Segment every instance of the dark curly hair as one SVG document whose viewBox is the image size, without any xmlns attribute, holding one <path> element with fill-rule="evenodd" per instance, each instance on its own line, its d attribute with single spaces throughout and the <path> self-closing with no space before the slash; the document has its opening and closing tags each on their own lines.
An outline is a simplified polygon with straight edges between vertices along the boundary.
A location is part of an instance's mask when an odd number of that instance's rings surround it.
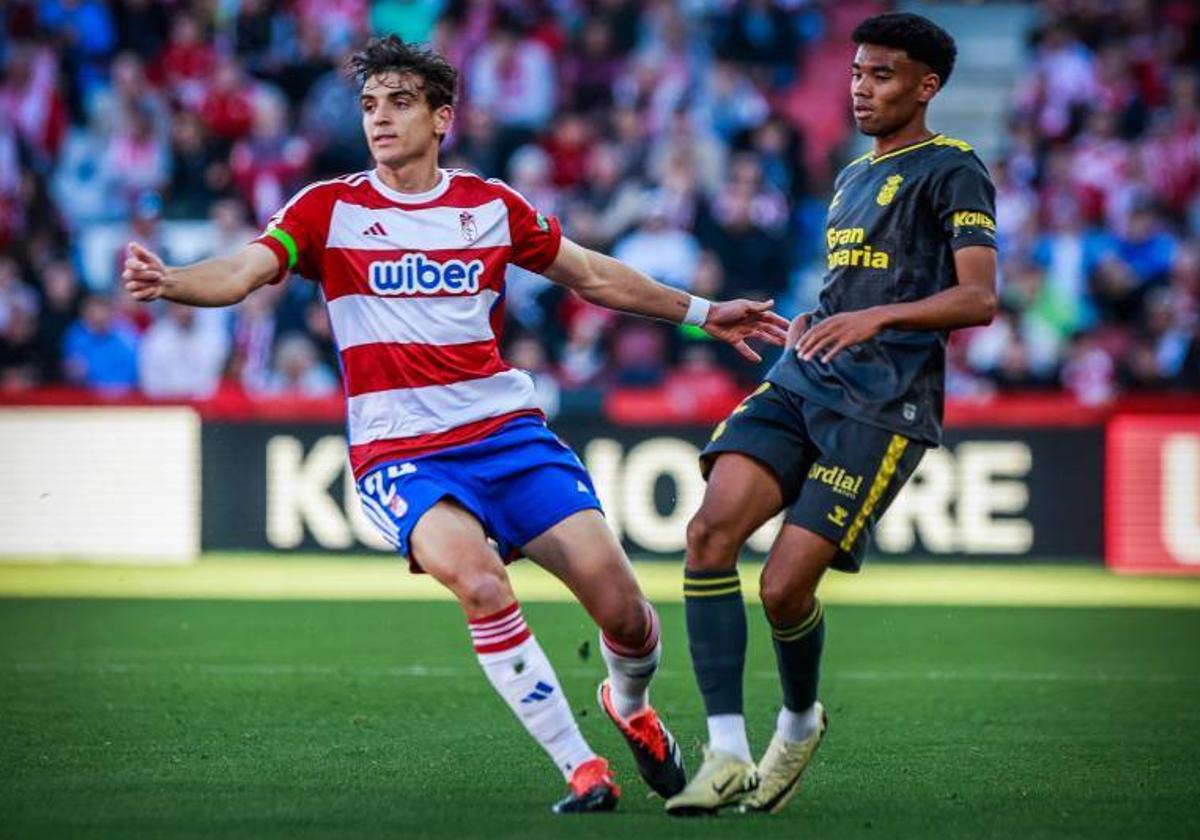
<svg viewBox="0 0 1200 840">
<path fill-rule="evenodd" d="M 911 59 L 924 63 L 939 77 L 940 84 L 944 86 L 950 77 L 957 54 L 957 49 L 953 38 L 943 29 L 928 19 L 919 15 L 901 12 L 879 14 L 864 20 L 853 30 L 851 37 L 855 44 L 870 44 L 904 50 Z"/>
<path fill-rule="evenodd" d="M 372 38 L 363 49 L 351 55 L 346 62 L 346 68 L 361 87 L 371 77 L 377 74 L 390 72 L 412 74 L 420 79 L 423 92 L 431 109 L 435 110 L 443 106 L 455 104 L 458 82 L 458 71 L 443 57 L 435 51 L 408 44 L 394 34 L 383 38 Z"/>
</svg>

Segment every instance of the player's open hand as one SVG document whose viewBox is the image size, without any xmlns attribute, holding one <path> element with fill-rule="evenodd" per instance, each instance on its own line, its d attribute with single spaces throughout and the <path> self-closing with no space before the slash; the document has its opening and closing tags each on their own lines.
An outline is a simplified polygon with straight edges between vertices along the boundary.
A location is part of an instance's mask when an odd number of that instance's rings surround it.
<svg viewBox="0 0 1200 840">
<path fill-rule="evenodd" d="M 749 339 L 757 339 L 775 346 L 784 347 L 787 335 L 788 321 L 770 309 L 775 304 L 773 300 L 759 302 L 742 299 L 729 301 L 713 302 L 703 328 L 707 334 L 731 344 L 742 357 L 753 363 L 760 362 L 762 357 L 747 345 Z"/>
<path fill-rule="evenodd" d="M 788 328 L 785 347 L 792 349 L 796 348 L 801 337 L 807 328 L 810 318 L 808 313 L 801 313 L 792 320 Z"/>
<path fill-rule="evenodd" d="M 844 349 L 872 338 L 883 328 L 883 319 L 874 308 L 836 314 L 821 321 L 801 335 L 795 350 L 801 360 L 810 361 L 816 356 L 826 364 Z"/>
<path fill-rule="evenodd" d="M 125 261 L 121 277 L 125 289 L 137 300 L 145 302 L 152 301 L 161 297 L 166 276 L 166 268 L 161 258 L 138 243 L 132 241 L 128 247 L 129 255 Z"/>
</svg>

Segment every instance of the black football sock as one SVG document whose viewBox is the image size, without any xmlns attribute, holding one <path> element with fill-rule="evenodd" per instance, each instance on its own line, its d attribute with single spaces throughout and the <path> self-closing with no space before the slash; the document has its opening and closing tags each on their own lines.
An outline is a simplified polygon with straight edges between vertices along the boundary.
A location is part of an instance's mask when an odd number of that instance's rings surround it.
<svg viewBox="0 0 1200 840">
<path fill-rule="evenodd" d="M 808 614 L 798 622 L 784 627 L 772 626 L 773 639 L 782 688 L 784 708 L 794 713 L 803 713 L 809 710 L 817 698 L 820 659 L 822 653 L 825 631 L 824 612 L 821 602 L 814 598 L 813 606 Z"/>
<path fill-rule="evenodd" d="M 725 571 L 695 571 L 684 568 L 684 591 L 686 620 L 692 664 L 708 716 L 743 714 L 743 677 L 747 640 L 747 619 L 737 569 Z"/>
</svg>

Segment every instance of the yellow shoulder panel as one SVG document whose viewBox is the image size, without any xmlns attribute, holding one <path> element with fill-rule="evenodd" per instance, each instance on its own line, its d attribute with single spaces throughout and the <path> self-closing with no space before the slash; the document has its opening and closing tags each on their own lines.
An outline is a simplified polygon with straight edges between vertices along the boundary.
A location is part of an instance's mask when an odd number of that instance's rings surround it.
<svg viewBox="0 0 1200 840">
<path fill-rule="evenodd" d="M 934 144 L 940 146 L 949 146 L 957 149 L 963 152 L 968 152 L 973 151 L 973 147 L 968 143 L 960 139 L 946 136 L 939 136 L 933 139 Z"/>
</svg>

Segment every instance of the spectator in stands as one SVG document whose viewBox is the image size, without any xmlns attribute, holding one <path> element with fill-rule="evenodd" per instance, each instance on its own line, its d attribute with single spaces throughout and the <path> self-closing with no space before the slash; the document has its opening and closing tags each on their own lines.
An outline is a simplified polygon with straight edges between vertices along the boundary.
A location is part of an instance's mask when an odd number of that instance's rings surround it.
<svg viewBox="0 0 1200 840">
<path fill-rule="evenodd" d="M 139 193 L 162 190 L 166 185 L 170 174 L 169 150 L 165 139 L 156 132 L 152 114 L 140 105 L 131 113 L 129 123 L 114 132 L 106 150 L 102 166 L 114 201 L 128 203 Z"/>
<path fill-rule="evenodd" d="M 318 177 L 332 177 L 363 169 L 368 165 L 369 156 L 363 135 L 357 89 L 339 65 L 318 78 L 309 89 L 305 99 L 301 116 L 301 127 L 313 150 L 314 175 Z"/>
<path fill-rule="evenodd" d="M 38 333 L 38 353 L 41 382 L 49 384 L 61 383 L 64 379 L 62 360 L 62 348 L 68 328 L 78 319 L 82 294 L 78 280 L 70 263 L 63 259 L 48 264 L 41 274 L 41 304 L 39 310 Z"/>
<path fill-rule="evenodd" d="M 66 104 L 59 92 L 60 78 L 57 56 L 49 47 L 17 42 L 4 55 L 4 74 L 0 82 L 0 122 L 6 122 L 15 128 L 16 134 L 39 168 L 46 168 L 56 158 L 66 134 L 68 119 Z"/>
<path fill-rule="evenodd" d="M 578 307 L 575 317 L 567 318 L 566 340 L 561 351 L 557 368 L 557 377 L 565 389 L 574 389 L 596 385 L 604 374 L 607 362 L 604 344 L 605 331 L 612 319 L 605 313 L 594 311 L 599 308 L 584 304 Z"/>
<path fill-rule="evenodd" d="M 209 133 L 218 143 L 220 148 L 227 150 L 233 143 L 249 134 L 253 126 L 255 110 L 253 94 L 254 86 L 247 78 L 235 59 L 229 56 L 222 56 L 217 59 L 211 83 L 207 85 L 199 107 Z"/>
<path fill-rule="evenodd" d="M 623 60 L 617 51 L 612 25 L 605 17 L 589 16 L 585 21 L 574 46 L 563 58 L 562 75 L 569 107 L 581 113 L 591 113 L 607 108 L 612 104 L 614 88 L 623 68 Z"/>
<path fill-rule="evenodd" d="M 578 186 L 583 178 L 588 156 L 593 139 L 591 126 L 580 114 L 568 113 L 562 115 L 557 119 L 551 132 L 542 145 L 550 159 L 551 171 L 550 177 L 553 184 L 560 189 L 568 189 Z"/>
<path fill-rule="evenodd" d="M 660 192 L 647 197 L 641 223 L 637 229 L 617 242 L 612 250 L 614 257 L 659 281 L 678 288 L 689 289 L 699 260 L 700 245 L 690 232 L 670 226 L 665 198 Z"/>
<path fill-rule="evenodd" d="M 468 69 L 467 99 L 470 107 L 487 110 L 495 117 L 499 130 L 498 140 L 504 160 L 514 150 L 528 142 L 547 125 L 553 113 L 556 93 L 554 68 L 551 54 L 544 44 L 525 35 L 519 23 L 507 15 L 475 56 Z"/>
<path fill-rule="evenodd" d="M 36 310 L 19 308 L 12 311 L 0 331 L 0 392 L 25 390 L 36 386 L 42 382 L 39 350 L 38 317 Z"/>
<path fill-rule="evenodd" d="M 251 71 L 267 71 L 273 57 L 271 51 L 277 21 L 272 15 L 271 3 L 266 0 L 239 0 L 233 28 L 233 40 L 235 52 L 240 62 Z M 301 55 L 312 55 L 307 46 L 308 39 L 305 32 L 299 39 L 301 46 Z M 306 75 L 299 66 L 293 65 L 288 69 L 302 79 Z M 291 104 L 298 105 L 298 99 Z M 322 46 L 318 39 L 317 46 Z"/>
<path fill-rule="evenodd" d="M 259 75 L 265 76 L 283 92 L 291 109 L 298 111 L 315 83 L 334 68 L 334 63 L 326 52 L 324 34 L 312 24 L 300 25 L 295 42 L 295 52 L 279 62 L 279 66 L 268 71 L 260 71 Z M 247 67 L 254 68 L 252 63 Z"/>
<path fill-rule="evenodd" d="M 260 289 L 236 307 L 234 317 L 232 353 L 230 363 L 230 375 L 246 390 L 252 392 L 262 392 L 266 390 L 270 374 L 277 322 L 276 309 L 284 291 L 282 283 Z"/>
<path fill-rule="evenodd" d="M 747 131 L 757 127 L 765 122 L 769 111 L 767 102 L 747 76 L 735 64 L 725 61 L 717 61 L 710 66 L 696 94 L 693 110 L 695 124 L 701 126 L 721 139 L 727 145 Z"/>
<path fill-rule="evenodd" d="M 751 148 L 761 168 L 764 181 L 793 203 L 803 200 L 809 192 L 808 175 L 804 161 L 804 151 L 799 132 L 778 115 L 773 115 L 760 123 L 754 130 L 750 138 Z"/>
<path fill-rule="evenodd" d="M 495 118 L 489 110 L 468 107 L 460 111 L 456 120 L 457 135 L 454 140 L 452 156 L 460 167 L 477 173 L 485 177 L 499 177 L 503 172 L 503 163 L 500 157 Z"/>
<path fill-rule="evenodd" d="M 617 328 L 613 338 L 612 359 L 612 384 L 627 387 L 648 387 L 658 385 L 664 378 L 668 365 L 667 353 L 668 347 L 664 326 L 650 321 L 623 319 Z"/>
<path fill-rule="evenodd" d="M 294 0 L 294 8 L 299 28 L 310 28 L 323 34 L 325 50 L 328 55 L 341 55 L 364 39 L 368 33 L 368 0 Z"/>
<path fill-rule="evenodd" d="M 235 252 L 258 235 L 258 230 L 248 223 L 246 206 L 237 196 L 219 200 L 213 204 L 209 216 L 213 231 L 211 256 L 224 256 Z"/>
<path fill-rule="evenodd" d="M 167 214 L 174 218 L 199 218 L 207 215 L 215 200 L 230 189 L 232 182 L 229 160 L 209 139 L 204 123 L 195 112 L 182 111 L 174 117 L 171 147 L 171 171 L 168 190 Z"/>
<path fill-rule="evenodd" d="M 234 180 L 248 205 L 252 207 L 257 220 L 263 224 L 277 211 L 300 186 L 300 176 L 306 171 L 311 153 L 310 147 L 306 139 L 289 133 L 286 104 L 279 96 L 263 92 L 259 97 L 254 117 L 252 134 L 234 144 L 230 159 Z"/>
<path fill-rule="evenodd" d="M 169 36 L 171 9 L 157 0 L 123 0 L 114 5 L 113 11 L 117 33 L 116 49 L 121 52 L 128 51 L 134 53 L 144 61 L 153 59 Z"/>
<path fill-rule="evenodd" d="M 1040 134 L 1051 139 L 1065 138 L 1073 131 L 1079 112 L 1094 100 L 1096 85 L 1094 60 L 1091 52 L 1066 25 L 1056 24 L 1049 27 L 1043 34 L 1034 59 L 1034 74 L 1027 78 L 1018 98 L 1019 107 L 1034 116 Z"/>
<path fill-rule="evenodd" d="M 116 39 L 116 31 L 109 5 L 99 0 L 42 0 L 37 4 L 40 25 L 60 39 L 60 48 L 65 67 L 71 68 L 81 100 L 86 100 L 88 96 L 107 77 L 107 61 L 113 50 Z M 75 113 L 83 113 L 80 106 Z"/>
<path fill-rule="evenodd" d="M 789 279 L 790 261 L 785 239 L 767 225 L 778 227 L 775 203 L 770 198 L 761 203 L 752 182 L 738 179 L 729 183 L 713 205 L 714 224 L 701 235 L 702 244 L 713 251 L 721 262 L 726 278 L 725 295 L 771 297 L 785 289 Z M 757 216 L 756 207 L 765 214 Z"/>
<path fill-rule="evenodd" d="M 716 136 L 697 125 L 690 112 L 681 108 L 674 113 L 666 130 L 653 146 L 647 168 L 654 179 L 660 181 L 665 177 L 669 163 L 684 156 L 691 160 L 704 193 L 709 196 L 717 194 L 724 184 L 728 149 Z"/>
<path fill-rule="evenodd" d="M 340 385 L 337 377 L 320 361 L 316 346 L 309 337 L 301 333 L 290 333 L 281 337 L 275 350 L 273 367 L 266 380 L 263 393 L 280 396 L 321 397 L 336 394 Z"/>
<path fill-rule="evenodd" d="M 6 121 L 0 121 L 0 248 L 4 248 L 23 232 L 26 218 L 21 193 L 23 172 L 21 164 L 19 142 L 12 125 Z"/>
<path fill-rule="evenodd" d="M 159 59 L 161 74 L 172 97 L 186 109 L 197 109 L 205 101 L 209 85 L 217 68 L 217 52 L 213 43 L 206 39 L 204 30 L 198 18 L 193 14 L 186 11 L 175 16 L 172 22 L 170 38 Z"/>
<path fill-rule="evenodd" d="M 21 276 L 20 268 L 16 260 L 6 255 L 0 255 L 0 330 L 4 330 L 17 311 L 31 311 L 36 313 L 38 303 L 36 294 L 32 288 L 25 283 Z"/>
<path fill-rule="evenodd" d="M 785 69 L 794 62 L 799 40 L 796 24 L 794 4 L 785 4 L 776 0 L 748 0 L 742 3 L 728 4 L 729 11 L 717 16 L 714 28 L 715 47 L 719 55 L 732 61 L 775 69 Z"/>
<path fill-rule="evenodd" d="M 37 331 L 39 303 L 36 293 L 22 280 L 16 260 L 0 255 L 0 390 L 17 390 L 32 387 L 40 381 Z"/>
<path fill-rule="evenodd" d="M 156 135 L 166 136 L 171 119 L 170 108 L 162 93 L 151 85 L 147 77 L 143 59 L 133 52 L 124 52 L 117 55 L 112 64 L 111 83 L 107 89 L 100 91 L 93 97 L 90 122 L 96 132 L 106 137 L 128 126 L 136 112 L 150 115 Z"/>
<path fill-rule="evenodd" d="M 80 318 L 68 328 L 64 338 L 64 362 L 66 375 L 69 381 L 92 390 L 116 394 L 132 391 L 137 386 L 137 334 L 129 324 L 116 317 L 112 300 L 106 296 L 93 294 L 83 300 Z"/>
<path fill-rule="evenodd" d="M 552 183 L 552 163 L 548 154 L 539 146 L 531 144 L 520 148 L 512 155 L 508 168 L 508 179 L 512 186 L 542 213 L 553 215 L 557 215 L 561 193 Z"/>
<path fill-rule="evenodd" d="M 1116 394 L 1116 367 L 1111 357 L 1091 333 L 1081 332 L 1074 337 L 1063 366 L 1062 383 L 1066 390 L 1082 403 L 1090 405 L 1102 404 L 1113 399 Z"/>
<path fill-rule="evenodd" d="M 564 212 L 571 238 L 587 247 L 608 252 L 616 238 L 636 224 L 643 213 L 644 189 L 633 178 L 625 178 L 619 150 L 612 144 L 602 141 L 593 146 L 588 155 L 584 177 Z"/>
<path fill-rule="evenodd" d="M 143 335 L 138 350 L 138 369 L 140 390 L 152 398 L 196 399 L 208 397 L 217 389 L 229 349 L 228 341 L 223 332 L 206 328 L 194 308 L 171 303 Z"/>
</svg>

